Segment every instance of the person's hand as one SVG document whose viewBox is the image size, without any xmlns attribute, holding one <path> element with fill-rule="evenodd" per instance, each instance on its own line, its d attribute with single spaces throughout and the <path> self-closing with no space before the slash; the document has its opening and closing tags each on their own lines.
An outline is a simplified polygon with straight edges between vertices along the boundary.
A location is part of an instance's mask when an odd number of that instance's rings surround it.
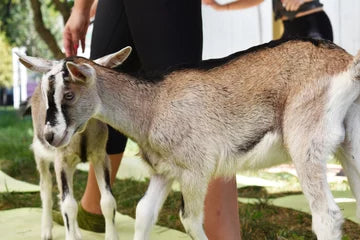
<svg viewBox="0 0 360 240">
<path fill-rule="evenodd" d="M 220 11 L 224 11 L 229 10 L 229 8 L 227 4 L 222 5 L 217 3 L 218 2 L 215 2 L 211 5 L 210 6 L 216 10 Z"/>
<path fill-rule="evenodd" d="M 74 9 L 73 10 L 65 26 L 63 34 L 63 42 L 66 56 L 73 56 L 77 54 L 77 50 L 79 46 L 79 41 L 84 52 L 85 48 L 85 39 L 88 27 L 90 22 L 89 17 L 89 12 L 85 11 L 81 11 Z"/>
<path fill-rule="evenodd" d="M 282 0 L 282 3 L 284 7 L 287 11 L 294 11 L 298 10 L 301 5 L 306 1 L 304 0 Z"/>
<path fill-rule="evenodd" d="M 228 6 L 225 4 L 226 5 L 222 5 L 218 3 L 214 0 L 202 0 L 203 4 L 210 6 L 216 10 L 220 11 L 227 10 L 228 10 Z"/>
<path fill-rule="evenodd" d="M 211 5 L 215 3 L 215 0 L 202 0 L 202 3 L 206 5 Z"/>
</svg>

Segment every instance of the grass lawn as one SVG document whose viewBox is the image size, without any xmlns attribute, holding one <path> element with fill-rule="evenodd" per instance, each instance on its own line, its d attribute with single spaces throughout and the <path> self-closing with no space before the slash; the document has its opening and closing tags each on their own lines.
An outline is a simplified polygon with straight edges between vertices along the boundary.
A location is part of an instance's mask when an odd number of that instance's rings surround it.
<svg viewBox="0 0 360 240">
<path fill-rule="evenodd" d="M 239 211 L 242 236 L 244 240 L 263 239 L 285 240 L 286 239 L 298 240 L 303 239 L 316 239 L 311 230 L 311 216 L 308 214 L 289 209 L 274 206 L 267 200 L 273 197 L 291 194 L 286 192 L 268 193 L 264 188 L 258 187 L 247 187 L 238 189 L 239 196 L 244 197 L 258 197 L 260 201 L 256 204 L 245 204 L 239 203 Z M 10 108 L 0 108 L 0 169 L 16 179 L 38 184 L 38 175 L 36 169 L 35 162 L 29 147 L 32 138 L 31 119 L 27 117 L 23 119 L 19 118 L 14 110 Z M 125 180 L 116 180 L 113 190 L 117 203 L 119 212 L 134 217 L 136 205 L 145 192 L 148 182 L 140 182 L 129 179 Z M 39 193 L 0 193 L 0 210 L 10 209 L 22 207 L 40 207 L 41 205 Z M 158 224 L 167 227 L 184 231 L 182 226 L 178 217 L 178 210 L 181 203 L 179 192 L 172 192 L 165 203 L 159 218 Z M 360 239 L 360 225 L 347 220 L 344 225 L 344 239 Z M 79 170 L 75 175 L 74 187 L 76 199 L 80 199 L 86 183 L 87 174 Z M 55 200 L 58 193 L 54 177 L 53 180 L 53 196 Z M 57 201 L 55 201 L 54 208 L 58 209 Z"/>
</svg>

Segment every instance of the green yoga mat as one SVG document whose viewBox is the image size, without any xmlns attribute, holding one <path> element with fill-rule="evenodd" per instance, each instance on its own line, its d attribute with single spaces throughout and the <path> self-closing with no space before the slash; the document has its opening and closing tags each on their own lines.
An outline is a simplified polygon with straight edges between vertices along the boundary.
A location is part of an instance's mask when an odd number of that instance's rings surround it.
<svg viewBox="0 0 360 240">
<path fill-rule="evenodd" d="M 360 219 L 356 217 L 356 202 L 353 196 L 350 191 L 332 191 L 335 201 L 341 210 L 344 217 L 355 222 L 360 223 Z M 309 205 L 304 195 L 295 195 L 277 198 L 272 201 L 275 206 L 290 208 L 305 212 L 310 213 Z"/>
<path fill-rule="evenodd" d="M 360 219 L 356 217 L 356 203 L 354 197 L 350 191 L 332 191 L 335 200 L 342 212 L 344 217 L 360 224 Z M 304 195 L 302 194 L 296 194 L 298 195 L 293 195 L 272 199 L 270 199 L 270 203 L 276 206 L 288 208 L 300 211 L 305 212 L 310 214 L 310 211 L 308 203 Z M 253 204 L 258 203 L 258 199 L 254 198 L 239 198 L 238 200 L 243 203 L 248 203 Z"/>
<path fill-rule="evenodd" d="M 1 235 L 0 239 L 9 240 L 36 240 L 40 239 L 41 225 L 40 223 L 41 219 L 41 209 L 37 208 L 21 208 L 12 210 L 0 211 L 0 229 Z M 134 220 L 130 217 L 117 213 L 115 220 L 120 240 L 132 240 L 134 232 Z M 190 238 L 184 233 L 166 228 L 165 227 L 155 226 L 150 237 L 151 240 L 189 240 Z M 65 228 L 55 223 L 54 222 L 53 233 L 53 240 L 61 240 L 65 239 Z M 89 232 L 90 231 L 81 230 L 83 240 L 94 240 L 104 240 L 104 234 Z"/>
<path fill-rule="evenodd" d="M 35 192 L 40 191 L 40 187 L 37 185 L 32 184 L 25 182 L 17 180 L 11 177 L 4 173 L 5 172 L 0 171 L 0 192 Z"/>
</svg>

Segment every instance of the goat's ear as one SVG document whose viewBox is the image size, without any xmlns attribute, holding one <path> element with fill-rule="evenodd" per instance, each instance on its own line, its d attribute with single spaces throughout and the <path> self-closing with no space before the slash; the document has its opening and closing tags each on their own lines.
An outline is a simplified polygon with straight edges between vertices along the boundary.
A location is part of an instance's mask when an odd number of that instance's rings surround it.
<svg viewBox="0 0 360 240">
<path fill-rule="evenodd" d="M 114 68 L 120 65 L 127 59 L 130 54 L 132 50 L 133 49 L 129 46 L 127 46 L 119 51 L 102 57 L 95 60 L 93 61 L 96 63 L 103 66 L 111 68 Z"/>
<path fill-rule="evenodd" d="M 91 83 L 94 79 L 95 75 L 95 71 L 90 65 L 86 64 L 76 64 L 72 62 L 68 62 L 67 61 L 66 66 L 70 74 L 73 81 L 80 83 L 87 84 Z"/>
<path fill-rule="evenodd" d="M 19 54 L 17 53 L 19 60 L 24 66 L 30 70 L 44 73 L 50 71 L 51 69 L 57 62 L 40 58 L 27 56 L 25 55 Z"/>
</svg>

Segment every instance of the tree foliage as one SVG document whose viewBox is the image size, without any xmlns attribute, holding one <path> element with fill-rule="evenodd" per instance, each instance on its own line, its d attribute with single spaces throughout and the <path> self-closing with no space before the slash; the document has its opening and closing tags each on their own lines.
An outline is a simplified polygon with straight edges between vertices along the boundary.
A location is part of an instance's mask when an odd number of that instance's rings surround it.
<svg viewBox="0 0 360 240">
<path fill-rule="evenodd" d="M 61 50 L 61 34 L 64 24 L 70 15 L 71 7 L 73 5 L 73 1 L 67 0 L 0 0 L 0 32 L 4 32 L 7 39 L 12 46 L 25 46 L 28 52 L 28 54 L 36 56 L 62 58 L 64 55 Z"/>
<path fill-rule="evenodd" d="M 1 58 L 0 65 L 0 88 L 4 87 L 8 87 L 11 85 L 12 81 L 12 66 L 11 49 L 10 45 L 8 43 L 5 38 L 3 34 L 0 34 L 0 60 Z"/>
</svg>

